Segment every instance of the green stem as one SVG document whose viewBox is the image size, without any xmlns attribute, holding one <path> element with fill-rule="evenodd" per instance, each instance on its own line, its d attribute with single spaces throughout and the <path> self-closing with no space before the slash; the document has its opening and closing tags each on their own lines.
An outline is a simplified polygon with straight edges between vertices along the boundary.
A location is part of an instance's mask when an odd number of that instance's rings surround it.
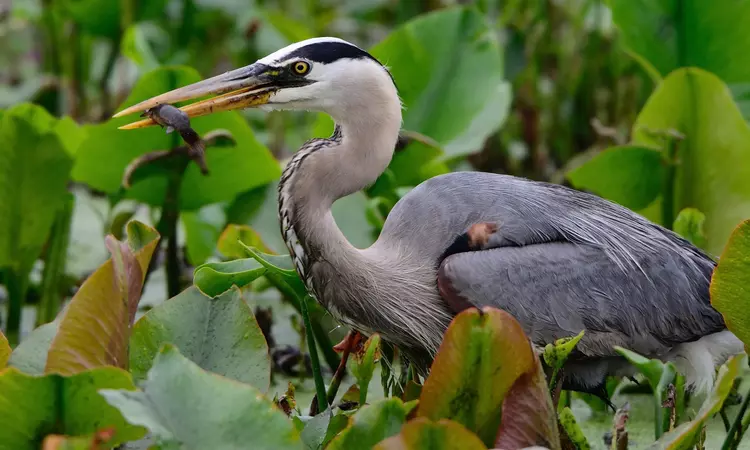
<svg viewBox="0 0 750 450">
<path fill-rule="evenodd" d="M 70 49 L 71 53 L 71 69 L 74 104 L 74 117 L 84 117 L 87 109 L 87 99 L 85 87 L 84 71 L 83 42 L 81 31 L 78 25 L 74 24 L 72 28 Z"/>
<path fill-rule="evenodd" d="M 666 169 L 662 190 L 662 223 L 665 228 L 672 230 L 675 217 L 675 183 L 677 167 L 677 153 L 679 142 L 679 138 L 674 136 L 668 136 L 666 151 L 664 161 Z"/>
<path fill-rule="evenodd" d="M 184 168 L 170 173 L 167 189 L 162 207 L 161 216 L 156 228 L 164 240 L 166 237 L 167 243 L 165 265 L 167 280 L 167 290 L 168 298 L 178 295 L 180 291 L 180 266 L 177 237 L 177 228 L 179 216 L 179 192 L 184 171 Z M 185 168 L 189 160 L 186 159 Z"/>
<path fill-rule="evenodd" d="M 101 95 L 101 116 L 102 120 L 106 120 L 111 114 L 111 93 L 109 87 L 109 81 L 110 79 L 120 53 L 120 46 L 121 44 L 120 35 L 111 43 L 111 45 L 106 63 L 105 68 L 99 83 Z"/>
<path fill-rule="evenodd" d="M 8 270 L 6 274 L 6 287 L 8 295 L 8 312 L 6 332 L 6 336 L 12 348 L 20 342 L 20 327 L 22 310 L 26 295 L 28 284 L 28 270 Z"/>
<path fill-rule="evenodd" d="M 61 282 L 64 276 L 69 242 L 70 229 L 73 213 L 74 197 L 69 194 L 61 210 L 58 212 L 52 227 L 46 259 L 43 272 L 41 300 L 38 309 L 36 325 L 40 326 L 55 319 L 62 304 L 63 297 L 60 292 Z"/>
<path fill-rule="evenodd" d="M 742 437 L 742 431 L 740 427 L 742 426 L 745 415 L 750 404 L 750 391 L 745 396 L 745 397 L 732 425 L 722 445 L 721 450 L 725 450 L 736 449 Z"/>
<path fill-rule="evenodd" d="M 327 410 L 327 395 L 323 379 L 314 336 L 307 304 L 309 297 L 300 298 L 300 304 L 306 333 L 308 350 L 309 350 L 315 385 L 319 413 Z"/>
</svg>

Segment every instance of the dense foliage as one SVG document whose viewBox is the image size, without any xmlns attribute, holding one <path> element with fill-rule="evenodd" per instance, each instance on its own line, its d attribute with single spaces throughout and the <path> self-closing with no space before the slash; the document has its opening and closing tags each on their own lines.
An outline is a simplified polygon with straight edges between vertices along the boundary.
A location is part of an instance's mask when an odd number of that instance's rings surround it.
<svg viewBox="0 0 750 450">
<path fill-rule="evenodd" d="M 0 108 L 0 304 L 0 449 L 210 448 L 409 449 L 517 449 L 539 445 L 550 449 L 625 448 L 738 448 L 750 422 L 747 356 L 737 355 L 719 368 L 713 388 L 705 398 L 690 398 L 674 365 L 617 348 L 639 371 L 639 382 L 613 378 L 607 387 L 618 410 L 613 414 L 599 398 L 558 390 L 559 370 L 582 335 L 552 343 L 538 357 L 514 317 L 496 309 L 468 310 L 454 318 L 426 380 L 399 359 L 399 351 L 376 334 L 365 338 L 340 327 L 308 296 L 286 253 L 276 219 L 276 186 L 286 159 L 308 138 L 331 134 L 331 119 L 310 113 L 227 112 L 195 119 L 191 125 L 207 140 L 207 175 L 189 158 L 179 135 L 154 128 L 125 132 L 116 129 L 132 119 L 109 119 L 115 110 L 254 60 L 287 44 L 313 36 L 336 35 L 362 45 L 390 68 L 405 104 L 402 141 L 388 169 L 373 186 L 334 204 L 334 218 L 354 245 L 366 246 L 375 240 L 390 209 L 411 187 L 435 175 L 456 170 L 491 171 L 566 184 L 613 200 L 684 236 L 720 260 L 711 283 L 711 302 L 737 337 L 750 344 L 750 64 L 740 54 L 750 46 L 750 2 L 743 0 L 524 0 L 461 2 L 442 1 L 142 0 L 21 0 L 0 9 Z"/>
</svg>

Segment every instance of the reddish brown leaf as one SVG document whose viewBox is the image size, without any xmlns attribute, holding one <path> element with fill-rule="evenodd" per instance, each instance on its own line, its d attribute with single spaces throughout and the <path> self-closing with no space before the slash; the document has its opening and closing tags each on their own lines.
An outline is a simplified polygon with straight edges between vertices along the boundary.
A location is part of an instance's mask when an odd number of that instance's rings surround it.
<svg viewBox="0 0 750 450">
<path fill-rule="evenodd" d="M 113 366 L 128 369 L 128 345 L 132 324 L 140 297 L 145 274 L 160 236 L 154 229 L 136 221 L 132 221 L 127 225 L 128 243 L 119 242 L 112 237 L 107 237 L 107 245 L 113 257 L 99 267 L 84 283 L 74 297 L 61 319 L 58 332 L 51 345 L 48 355 L 45 372 L 72 375 L 87 369 L 103 366 Z"/>
<path fill-rule="evenodd" d="M 554 406 L 550 397 L 545 376 L 539 361 L 536 357 L 533 369 L 519 377 L 507 393 L 502 406 L 501 422 L 495 446 L 500 449 L 513 449 L 537 446 L 545 447 L 552 450 L 560 448 L 560 441 Z"/>
</svg>

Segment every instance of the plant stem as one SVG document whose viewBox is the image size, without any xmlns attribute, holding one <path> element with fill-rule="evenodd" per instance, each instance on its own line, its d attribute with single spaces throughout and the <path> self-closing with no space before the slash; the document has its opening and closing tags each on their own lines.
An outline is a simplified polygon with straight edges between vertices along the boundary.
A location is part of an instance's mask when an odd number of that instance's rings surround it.
<svg viewBox="0 0 750 450">
<path fill-rule="evenodd" d="M 26 295 L 28 284 L 28 270 L 19 269 L 21 270 L 8 270 L 6 273 L 6 287 L 8 294 L 8 311 L 6 332 L 6 336 L 12 348 L 20 342 L 20 327 L 22 310 Z"/>
<path fill-rule="evenodd" d="M 165 237 L 167 241 L 165 264 L 167 279 L 167 290 L 168 298 L 178 295 L 180 291 L 180 265 L 177 238 L 177 227 L 179 216 L 179 192 L 183 175 L 189 160 L 186 159 L 184 167 L 175 171 L 170 173 L 168 183 L 167 189 L 162 207 L 161 216 L 156 230 L 162 235 L 162 241 Z"/>
<path fill-rule="evenodd" d="M 327 400 L 327 395 L 323 379 L 314 336 L 307 304 L 309 297 L 307 296 L 300 299 L 300 304 L 306 333 L 308 350 L 309 350 L 315 385 L 318 408 L 319 412 L 325 411 L 328 405 Z"/>
<path fill-rule="evenodd" d="M 109 81 L 119 56 L 121 41 L 120 39 L 121 33 L 111 44 L 108 57 L 99 85 L 101 93 L 101 119 L 104 120 L 108 118 L 111 114 L 111 93 L 109 87 Z"/>
<path fill-rule="evenodd" d="M 725 450 L 736 449 L 742 436 L 741 427 L 745 415 L 750 404 L 750 392 L 748 392 L 743 400 L 742 404 L 723 443 L 721 450 Z"/>
<path fill-rule="evenodd" d="M 58 44 L 56 25 L 54 15 L 54 0 L 42 0 L 42 5 L 44 29 L 44 45 L 45 53 L 44 60 L 45 70 L 51 72 L 54 76 L 59 90 L 61 86 L 62 70 L 62 66 Z M 56 106 L 55 116 L 61 114 L 62 110 L 59 99 Z"/>
<path fill-rule="evenodd" d="M 680 137 L 668 133 L 667 138 L 666 154 L 664 158 L 664 162 L 666 170 L 662 190 L 662 223 L 665 228 L 672 230 L 675 217 L 675 185 L 677 165 L 677 155 Z"/>
<path fill-rule="evenodd" d="M 82 34 L 78 25 L 74 24 L 71 33 L 71 47 L 70 45 L 71 59 L 72 91 L 74 99 L 74 103 L 73 117 L 84 117 L 87 109 L 87 99 L 85 89 L 84 71 L 83 44 Z"/>
<path fill-rule="evenodd" d="M 41 299 L 37 314 L 36 325 L 40 326 L 54 320 L 58 313 L 62 302 L 62 296 L 60 292 L 60 281 L 64 276 L 73 210 L 75 200 L 73 196 L 69 194 L 62 208 L 58 212 L 52 227 L 43 274 Z"/>
<path fill-rule="evenodd" d="M 328 404 L 332 404 L 334 400 L 346 372 L 346 365 L 357 334 L 353 331 L 350 331 L 347 337 L 346 346 L 344 350 L 338 367 L 335 372 L 327 393 L 327 398 Z"/>
</svg>

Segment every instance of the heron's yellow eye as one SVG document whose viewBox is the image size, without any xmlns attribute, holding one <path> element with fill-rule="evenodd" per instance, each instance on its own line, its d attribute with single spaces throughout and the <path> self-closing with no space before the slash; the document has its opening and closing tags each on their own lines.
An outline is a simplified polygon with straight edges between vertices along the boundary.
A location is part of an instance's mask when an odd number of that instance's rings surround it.
<svg viewBox="0 0 750 450">
<path fill-rule="evenodd" d="M 292 68 L 294 72 L 298 75 L 303 75 L 307 73 L 310 69 L 310 65 L 307 62 L 303 61 L 298 61 L 294 63 L 293 62 Z"/>
</svg>

